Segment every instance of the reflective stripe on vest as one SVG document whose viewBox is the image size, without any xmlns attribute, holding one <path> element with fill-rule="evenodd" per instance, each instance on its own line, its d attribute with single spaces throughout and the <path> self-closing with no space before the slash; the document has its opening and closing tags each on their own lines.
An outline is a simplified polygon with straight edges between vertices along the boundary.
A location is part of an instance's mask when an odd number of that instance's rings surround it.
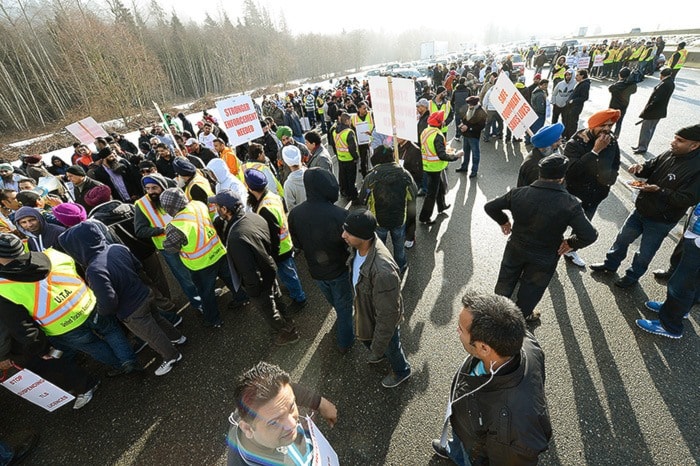
<svg viewBox="0 0 700 466">
<path fill-rule="evenodd" d="M 448 162 L 439 159 L 434 142 L 436 137 L 444 137 L 439 129 L 431 126 L 424 130 L 421 135 L 421 146 L 422 162 L 424 171 L 433 172 L 441 171 L 447 167 Z"/>
<path fill-rule="evenodd" d="M 439 107 L 434 100 L 430 100 L 430 114 L 437 112 L 442 110 L 444 112 L 443 117 L 443 121 L 446 120 L 451 110 L 450 102 L 445 100 Z M 440 129 L 445 135 L 448 131 L 448 126 L 444 126 Z"/>
<path fill-rule="evenodd" d="M 80 326 L 86 321 L 95 307 L 96 299 L 93 293 L 75 271 L 75 264 L 69 256 L 49 248 L 42 252 L 49 258 L 51 266 L 48 276 L 44 279 L 37 282 L 18 282 L 0 278 L 0 289 L 4 297 L 18 305 L 25 307 L 34 321 L 40 326 L 46 335 L 51 336 L 63 335 Z"/>
<path fill-rule="evenodd" d="M 552 78 L 555 79 L 564 79 L 564 76 L 567 70 L 566 66 L 561 66 L 553 73 Z M 557 66 L 556 64 L 555 67 Z"/>
<path fill-rule="evenodd" d="M 294 247 L 289 232 L 287 222 L 287 218 L 284 212 L 284 207 L 280 197 L 269 191 L 261 201 L 256 212 L 259 214 L 261 209 L 264 208 L 268 209 L 275 217 L 279 226 L 279 256 L 289 251 Z"/>
<path fill-rule="evenodd" d="M 372 133 L 374 129 L 374 125 L 373 118 L 371 112 L 368 112 L 365 116 L 365 117 L 364 121 L 359 115 L 360 114 L 353 114 L 351 117 L 352 124 L 356 129 L 358 123 L 368 123 L 369 131 L 371 133 Z"/>
<path fill-rule="evenodd" d="M 680 53 L 679 54 L 679 59 L 677 63 L 673 66 L 673 69 L 681 69 L 686 61 L 688 52 L 687 49 L 682 49 L 676 52 Z"/>
<path fill-rule="evenodd" d="M 206 207 L 200 202 L 192 201 L 172 219 L 170 223 L 184 233 L 188 242 L 180 249 L 180 256 L 184 265 L 191 270 L 201 270 L 215 263 L 225 255 L 226 251 L 218 236 L 214 227 L 207 215 Z"/>
<path fill-rule="evenodd" d="M 193 178 L 187 185 L 184 190 L 184 192 L 188 200 L 192 201 L 193 200 L 190 193 L 191 188 L 195 185 L 200 187 L 204 191 L 208 197 L 214 196 L 209 183 L 203 176 L 197 173 Z M 213 220 L 217 213 L 215 204 L 207 204 L 208 211 L 209 217 Z"/>
<path fill-rule="evenodd" d="M 147 195 L 135 201 L 135 205 L 138 207 L 148 220 L 151 227 L 154 228 L 161 228 L 164 230 L 167 225 L 173 218 L 164 211 L 165 210 L 155 208 Z M 164 232 L 160 235 L 151 237 L 156 249 L 163 250 L 163 243 L 166 236 Z"/>
<path fill-rule="evenodd" d="M 349 146 L 347 140 L 353 130 L 347 128 L 340 132 L 334 135 L 334 139 L 336 150 L 337 157 L 339 161 L 348 162 L 353 160 L 352 156 L 349 151 Z"/>
</svg>

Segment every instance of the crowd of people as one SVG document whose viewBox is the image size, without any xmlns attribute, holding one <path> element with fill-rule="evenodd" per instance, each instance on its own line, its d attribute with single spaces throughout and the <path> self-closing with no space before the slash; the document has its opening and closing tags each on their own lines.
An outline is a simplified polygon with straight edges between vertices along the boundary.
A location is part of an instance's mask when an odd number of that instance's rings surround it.
<svg viewBox="0 0 700 466">
<path fill-rule="evenodd" d="M 375 131 L 369 84 L 345 78 L 330 89 L 302 89 L 283 95 L 264 96 L 258 108 L 263 137 L 231 148 L 225 132 L 207 111 L 194 126 L 184 114 L 142 127 L 136 144 L 117 132 L 95 141 L 95 150 L 77 143 L 70 164 L 55 156 L 47 167 L 41 156 L 24 156 L 18 165 L 0 163 L 0 368 L 26 367 L 76 395 L 75 410 L 89 403 L 100 381 L 72 357 L 79 351 L 105 366 L 110 377 L 144 371 L 136 355 L 148 345 L 163 358 L 154 375 L 167 375 L 183 357 L 181 347 L 188 339 L 177 328 L 182 321 L 163 267 L 167 267 L 203 326 L 217 332 L 225 326 L 218 299 L 227 288 L 229 310 L 253 306 L 269 327 L 274 345 L 283 346 L 300 340 L 293 317 L 306 307 L 308 284 L 299 279 L 297 259 L 302 255 L 315 285 L 336 311 L 336 351 L 345 355 L 358 339 L 366 347 L 368 364 L 389 363 L 390 370 L 380 385 L 393 389 L 410 378 L 412 370 L 401 345 L 402 277 L 410 271 L 405 250 L 416 246 L 416 223 L 431 226 L 452 207 L 446 201 L 448 163 L 461 161 L 455 171 L 479 177 L 480 143 L 503 137 L 502 118 L 490 103 L 490 91 L 504 66 L 478 64 L 474 71 L 455 63 L 450 82 L 421 90 L 416 107 L 419 141 L 394 140 Z M 486 204 L 486 212 L 509 237 L 494 294 L 465 294 L 459 319 L 460 339 L 469 356 L 454 378 L 443 436 L 432 443 L 436 453 L 459 464 L 533 464 L 551 437 L 544 393 L 543 352 L 525 324 L 541 317 L 537 307 L 561 256 L 585 267 L 577 251 L 598 239 L 591 219 L 617 179 L 620 163 L 619 128 L 627 105 L 611 86 L 611 107 L 594 112 L 581 130 L 578 119 L 591 86 L 586 69 L 576 69 L 576 82 L 570 89 L 571 71 L 554 67 L 553 99 L 547 97 L 550 82 L 538 74 L 530 87 L 520 78 L 516 84 L 539 117 L 524 141 L 530 150 L 521 167 L 516 188 Z M 636 322 L 645 331 L 672 338 L 682 337 L 682 320 L 696 300 L 698 268 L 695 258 L 700 244 L 700 124 L 677 130 L 670 150 L 628 170 L 641 180 L 635 206 L 603 262 L 589 266 L 598 273 L 616 272 L 634 239 L 642 237 L 640 249 L 626 273 L 614 283 L 622 288 L 635 285 L 668 233 L 690 208 L 694 209 L 671 270 L 667 300 L 646 303 L 660 318 Z M 338 414 L 330 401 L 291 382 L 282 369 L 263 363 L 243 374 L 236 389 L 236 412 L 231 421 L 229 464 L 276 464 L 296 454 L 303 463 L 312 446 L 293 401 L 316 410 L 333 425 Z M 649 125 L 643 128 L 637 152 L 645 152 L 656 123 L 665 116 L 675 74 L 666 67 L 642 115 Z M 447 137 L 452 121 L 462 150 L 455 151 Z M 488 412 L 470 409 L 473 394 L 489 406 Z M 563 102 L 562 124 L 546 110 Z M 632 71 L 625 65 L 617 73 L 623 82 Z M 322 138 L 323 134 L 337 160 L 338 170 Z M 507 130 L 506 142 L 519 143 Z M 341 195 L 351 209 L 338 204 Z"/>
</svg>

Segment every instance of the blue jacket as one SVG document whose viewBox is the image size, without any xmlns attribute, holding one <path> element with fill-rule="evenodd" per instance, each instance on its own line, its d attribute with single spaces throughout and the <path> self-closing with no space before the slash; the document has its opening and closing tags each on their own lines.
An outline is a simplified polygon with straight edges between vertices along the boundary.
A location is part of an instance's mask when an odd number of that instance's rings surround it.
<svg viewBox="0 0 700 466">
<path fill-rule="evenodd" d="M 69 229 L 59 237 L 60 246 L 81 265 L 85 268 L 85 278 L 88 285 L 95 295 L 97 300 L 97 312 L 102 315 L 114 315 L 123 320 L 144 304 L 149 296 L 150 290 L 139 276 L 142 266 L 136 257 L 132 254 L 128 248 L 120 244 L 108 244 L 100 228 L 93 222 L 84 222 Z"/>
</svg>

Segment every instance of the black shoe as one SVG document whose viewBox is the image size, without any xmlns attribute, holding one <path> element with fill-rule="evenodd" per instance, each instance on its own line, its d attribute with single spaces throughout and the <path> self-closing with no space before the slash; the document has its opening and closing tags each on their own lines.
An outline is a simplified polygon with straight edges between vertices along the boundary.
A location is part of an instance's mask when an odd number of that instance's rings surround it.
<svg viewBox="0 0 700 466">
<path fill-rule="evenodd" d="M 596 263 L 588 265 L 590 266 L 588 267 L 593 271 L 597 272 L 614 273 L 615 271 L 606 267 L 604 263 Z"/>
<path fill-rule="evenodd" d="M 614 281 L 615 285 L 621 288 L 628 288 L 633 286 L 637 284 L 638 282 L 637 280 L 633 279 L 626 275 Z"/>
<path fill-rule="evenodd" d="M 107 376 L 110 377 L 115 377 L 121 375 L 127 375 L 135 372 L 139 372 L 143 371 L 143 369 L 138 362 L 134 361 L 125 363 L 119 368 L 108 371 Z"/>
<path fill-rule="evenodd" d="M 644 150 L 635 150 L 634 149 L 633 154 L 640 155 L 644 154 L 648 151 Z"/>
<path fill-rule="evenodd" d="M 38 434 L 34 433 L 26 433 L 19 441 L 16 445 L 12 445 L 13 456 L 11 460 L 6 464 L 13 465 L 20 464 L 31 452 L 35 446 L 38 440 Z"/>
<path fill-rule="evenodd" d="M 277 346 L 283 346 L 297 342 L 299 340 L 299 336 L 296 330 L 281 330 L 275 335 L 274 344 Z"/>
<path fill-rule="evenodd" d="M 455 172 L 466 172 L 469 170 L 466 168 L 461 168 L 461 167 L 457 169 L 456 168 Z"/>
<path fill-rule="evenodd" d="M 446 447 L 441 445 L 440 443 L 440 439 L 436 439 L 432 440 L 432 447 L 436 455 L 441 458 L 445 459 L 449 459 L 449 456 Z"/>
<path fill-rule="evenodd" d="M 470 178 L 476 178 L 478 176 L 477 172 L 474 172 L 470 174 L 469 177 Z"/>
<path fill-rule="evenodd" d="M 438 212 L 441 213 L 447 210 L 451 207 L 451 204 L 446 204 L 444 208 L 440 209 L 438 209 Z"/>
<path fill-rule="evenodd" d="M 653 275 L 656 279 L 663 280 L 668 280 L 672 274 L 673 272 L 669 270 L 658 269 L 658 270 L 653 271 Z"/>
<path fill-rule="evenodd" d="M 286 307 L 286 313 L 295 314 L 301 312 L 302 309 L 306 306 L 307 302 L 307 300 L 303 300 L 305 301 L 293 301 L 290 305 Z"/>
<path fill-rule="evenodd" d="M 436 223 L 436 221 L 432 219 L 430 219 L 426 221 L 421 220 L 420 222 L 425 225 L 432 225 Z"/>
<path fill-rule="evenodd" d="M 227 307 L 228 311 L 241 311 L 250 304 L 250 300 L 240 301 L 233 301 L 233 300 L 228 303 Z"/>
<path fill-rule="evenodd" d="M 633 151 L 637 151 L 639 149 L 638 146 L 631 146 L 631 148 Z"/>
</svg>

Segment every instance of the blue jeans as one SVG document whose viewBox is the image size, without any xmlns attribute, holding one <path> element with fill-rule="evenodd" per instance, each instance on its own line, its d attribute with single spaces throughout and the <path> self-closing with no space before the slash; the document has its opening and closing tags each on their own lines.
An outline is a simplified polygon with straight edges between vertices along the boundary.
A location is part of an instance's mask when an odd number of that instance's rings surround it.
<svg viewBox="0 0 700 466">
<path fill-rule="evenodd" d="M 411 372 L 411 367 L 405 356 L 400 340 L 400 328 L 398 325 L 395 331 L 384 354 L 389 361 L 392 371 L 399 377 L 405 376 Z M 371 341 L 362 341 L 369 348 L 371 345 Z"/>
<path fill-rule="evenodd" d="M 606 255 L 605 267 L 611 270 L 616 271 L 627 254 L 630 244 L 641 235 L 641 241 L 639 249 L 634 255 L 631 267 L 626 270 L 626 275 L 633 280 L 638 280 L 647 270 L 650 263 L 662 242 L 672 229 L 676 223 L 671 223 L 655 221 L 642 217 L 635 208 L 627 218 L 616 238 L 614 243 Z"/>
<path fill-rule="evenodd" d="M 181 287 L 192 307 L 197 308 L 201 307 L 202 301 L 198 293 L 197 288 L 193 282 L 191 272 L 183 263 L 178 253 L 169 253 L 163 250 L 159 251 L 170 269 L 174 277 Z"/>
<path fill-rule="evenodd" d="M 119 325 L 115 316 L 101 316 L 94 311 L 81 326 L 63 335 L 49 337 L 50 341 L 59 349 L 70 352 L 79 351 L 87 354 L 99 362 L 118 369 L 128 363 L 136 362 L 136 356 L 124 333 Z"/>
<path fill-rule="evenodd" d="M 0 441 L 0 465 L 7 465 L 13 459 L 14 453 L 12 449 L 9 445 L 2 441 Z"/>
<path fill-rule="evenodd" d="M 458 437 L 454 436 L 453 439 L 449 440 L 447 446 L 447 453 L 450 458 L 456 465 L 461 466 L 471 466 L 470 457 L 467 453 L 462 442 Z"/>
<path fill-rule="evenodd" d="M 194 283 L 197 288 L 202 301 L 202 306 L 204 318 L 207 323 L 211 325 L 220 324 L 222 321 L 218 310 L 217 299 L 215 293 L 217 278 L 221 278 L 232 293 L 235 293 L 226 257 L 224 256 L 215 263 L 203 269 L 196 271 L 192 270 L 191 275 Z"/>
<path fill-rule="evenodd" d="M 353 314 L 353 292 L 348 270 L 336 278 L 331 280 L 315 280 L 319 288 L 326 299 L 334 308 L 337 314 L 336 323 L 336 338 L 338 347 L 343 348 L 348 348 L 352 346 L 354 341 Z"/>
<path fill-rule="evenodd" d="M 386 246 L 386 244 L 389 233 L 391 236 L 393 248 L 393 257 L 399 268 L 402 272 L 406 267 L 406 256 L 404 242 L 405 244 L 405 224 L 401 225 L 401 226 L 393 228 L 389 230 L 379 226 L 375 229 L 378 236 Z"/>
<path fill-rule="evenodd" d="M 468 168 L 471 154 L 472 168 L 471 173 L 476 174 L 478 170 L 480 159 L 480 143 L 479 138 L 473 138 L 463 137 L 463 150 L 464 154 L 462 164 L 460 168 L 466 171 Z"/>
<path fill-rule="evenodd" d="M 666 330 L 673 333 L 681 334 L 683 330 L 683 318 L 690 310 L 699 297 L 700 290 L 698 286 L 700 278 L 700 249 L 695 243 L 695 239 L 682 238 L 682 256 L 668 282 L 666 299 L 660 310 L 659 319 Z"/>
<path fill-rule="evenodd" d="M 286 259 L 277 263 L 278 268 L 277 275 L 280 280 L 288 290 L 293 301 L 300 302 L 305 302 L 306 297 L 301 285 L 293 257 L 291 256 Z"/>
</svg>

